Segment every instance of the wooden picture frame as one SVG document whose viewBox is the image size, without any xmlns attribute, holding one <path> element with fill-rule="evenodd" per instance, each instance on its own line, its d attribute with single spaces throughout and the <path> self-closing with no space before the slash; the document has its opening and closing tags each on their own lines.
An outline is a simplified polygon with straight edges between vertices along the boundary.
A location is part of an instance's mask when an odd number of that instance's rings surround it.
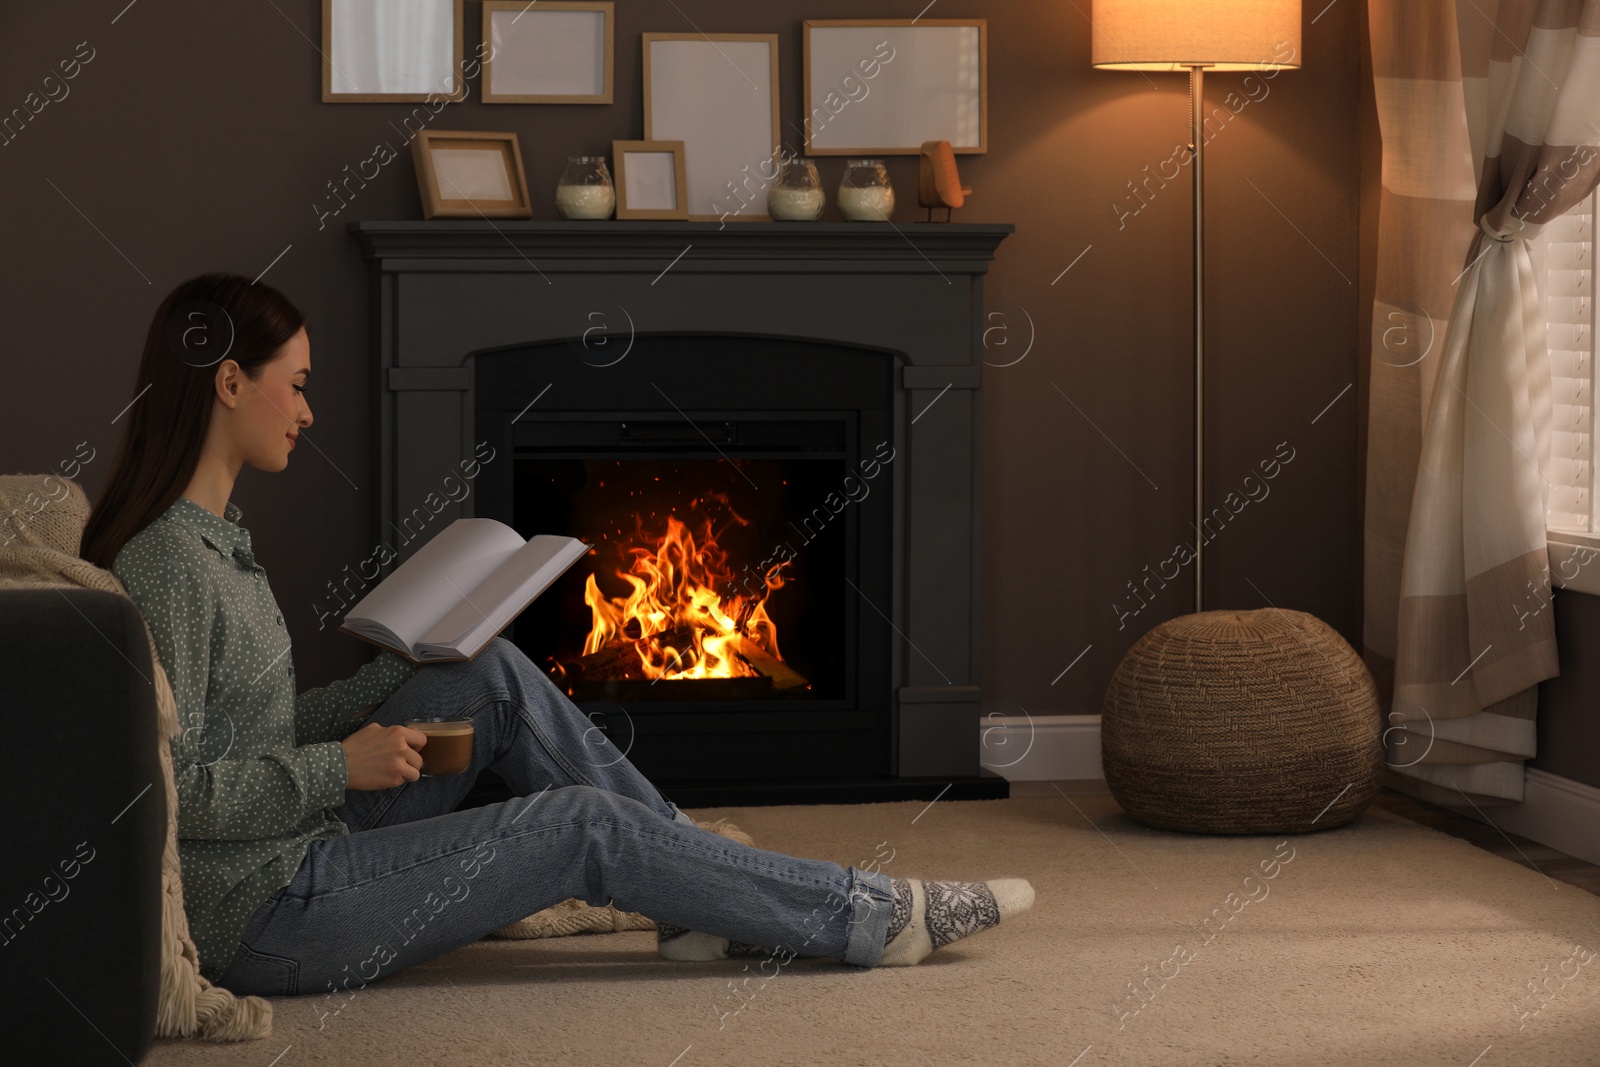
<svg viewBox="0 0 1600 1067">
<path fill-rule="evenodd" d="M 948 140 L 957 155 L 987 152 L 987 19 L 931 19 L 909 20 L 844 19 L 802 21 L 804 66 L 802 107 L 807 155 L 918 155 L 924 141 Z"/>
<path fill-rule="evenodd" d="M 689 214 L 684 143 L 680 141 L 612 141 L 612 154 L 616 192 L 616 219 L 667 219 L 688 220 Z M 657 186 L 670 183 L 670 206 L 663 207 L 653 200 L 641 200 L 640 193 L 647 190 L 646 186 Z M 643 165 L 645 157 L 652 157 L 648 171 Z M 630 175 L 644 180 L 635 182 L 630 190 Z M 640 157 L 629 164 L 629 155 Z M 662 156 L 670 157 L 663 164 Z"/>
<path fill-rule="evenodd" d="M 686 158 L 686 200 L 691 221 L 767 221 L 765 188 L 776 179 L 779 144 L 779 63 L 777 34 L 646 33 L 642 35 L 645 139 L 683 141 Z"/>
<path fill-rule="evenodd" d="M 424 218 L 530 218 L 532 213 L 517 134 L 509 132 L 421 130 L 411 140 Z"/>
<path fill-rule="evenodd" d="M 342 103 L 459 101 L 465 99 L 466 87 L 463 68 L 464 0 L 322 0 L 322 103 Z M 431 21 L 441 36 L 448 28 L 450 42 L 436 41 L 424 69 L 410 71 L 396 70 L 394 57 L 416 42 L 416 19 Z M 370 87 L 384 81 L 401 83 L 405 88 L 389 91 Z M 397 15 L 412 15 L 411 21 L 402 21 Z M 455 87 L 446 91 L 445 80 Z"/>
<path fill-rule="evenodd" d="M 613 100 L 614 34 L 614 3 L 585 0 L 541 1 L 532 6 L 525 0 L 484 0 L 482 7 L 482 40 L 486 47 L 483 65 L 482 99 L 484 103 L 612 104 Z"/>
</svg>

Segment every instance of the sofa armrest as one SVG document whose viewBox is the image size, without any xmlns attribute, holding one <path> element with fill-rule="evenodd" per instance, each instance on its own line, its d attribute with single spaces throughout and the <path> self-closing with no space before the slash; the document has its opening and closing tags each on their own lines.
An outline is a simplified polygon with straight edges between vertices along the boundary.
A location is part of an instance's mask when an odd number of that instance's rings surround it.
<svg viewBox="0 0 1600 1067">
<path fill-rule="evenodd" d="M 0 806 L 6 825 L 0 863 L 0 999 L 6 1060 L 21 1063 L 124 1064 L 141 1060 L 153 1040 L 160 984 L 161 942 L 161 864 L 167 820 L 152 664 L 142 619 L 131 600 L 115 593 L 73 588 L 0 590 Z"/>
</svg>

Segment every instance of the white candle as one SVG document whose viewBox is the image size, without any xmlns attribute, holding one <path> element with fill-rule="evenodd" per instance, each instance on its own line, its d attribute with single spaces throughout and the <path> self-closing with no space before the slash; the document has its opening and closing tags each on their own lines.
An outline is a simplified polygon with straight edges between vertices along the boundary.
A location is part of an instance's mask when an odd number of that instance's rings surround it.
<svg viewBox="0 0 1600 1067">
<path fill-rule="evenodd" d="M 825 198 L 822 190 L 773 186 L 768 190 L 767 211 L 775 220 L 806 221 L 817 219 L 822 210 Z"/>
<path fill-rule="evenodd" d="M 860 187 L 842 186 L 838 194 L 838 203 L 843 218 L 853 221 L 886 221 L 894 209 L 894 195 L 892 189 L 880 186 Z"/>
<path fill-rule="evenodd" d="M 615 204 L 615 194 L 611 187 L 600 185 L 559 185 L 556 192 L 556 203 L 559 211 L 565 219 L 606 219 L 611 215 Z"/>
</svg>

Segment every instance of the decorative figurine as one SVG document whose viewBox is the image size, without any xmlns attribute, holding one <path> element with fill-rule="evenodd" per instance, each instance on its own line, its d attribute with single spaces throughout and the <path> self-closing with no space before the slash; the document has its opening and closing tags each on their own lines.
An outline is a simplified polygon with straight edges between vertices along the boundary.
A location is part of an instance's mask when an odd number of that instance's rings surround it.
<svg viewBox="0 0 1600 1067">
<path fill-rule="evenodd" d="M 954 208 L 963 206 L 965 197 L 971 195 L 972 189 L 961 186 L 954 153 L 950 142 L 946 140 L 933 140 L 922 143 L 920 155 L 919 205 L 929 210 L 926 221 L 933 222 L 933 209 L 939 207 L 946 208 L 945 222 L 949 222 Z"/>
</svg>

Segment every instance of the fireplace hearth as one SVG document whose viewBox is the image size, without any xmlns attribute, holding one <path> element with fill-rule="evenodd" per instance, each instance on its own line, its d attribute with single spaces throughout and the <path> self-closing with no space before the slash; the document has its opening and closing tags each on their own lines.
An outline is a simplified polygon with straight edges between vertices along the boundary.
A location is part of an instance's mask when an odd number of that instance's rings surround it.
<svg viewBox="0 0 1600 1067">
<path fill-rule="evenodd" d="M 683 805 L 1006 795 L 1004 780 L 980 767 L 977 657 L 977 469 L 983 273 L 1010 226 L 801 224 L 365 222 L 351 225 L 374 267 L 377 365 L 376 529 L 396 529 L 462 456 L 481 460 L 474 493 L 439 514 L 494 516 L 526 534 L 559 533 L 582 538 L 592 550 L 505 631 L 665 793 Z M 504 787 L 485 774 L 474 795 L 495 800 Z"/>
</svg>

